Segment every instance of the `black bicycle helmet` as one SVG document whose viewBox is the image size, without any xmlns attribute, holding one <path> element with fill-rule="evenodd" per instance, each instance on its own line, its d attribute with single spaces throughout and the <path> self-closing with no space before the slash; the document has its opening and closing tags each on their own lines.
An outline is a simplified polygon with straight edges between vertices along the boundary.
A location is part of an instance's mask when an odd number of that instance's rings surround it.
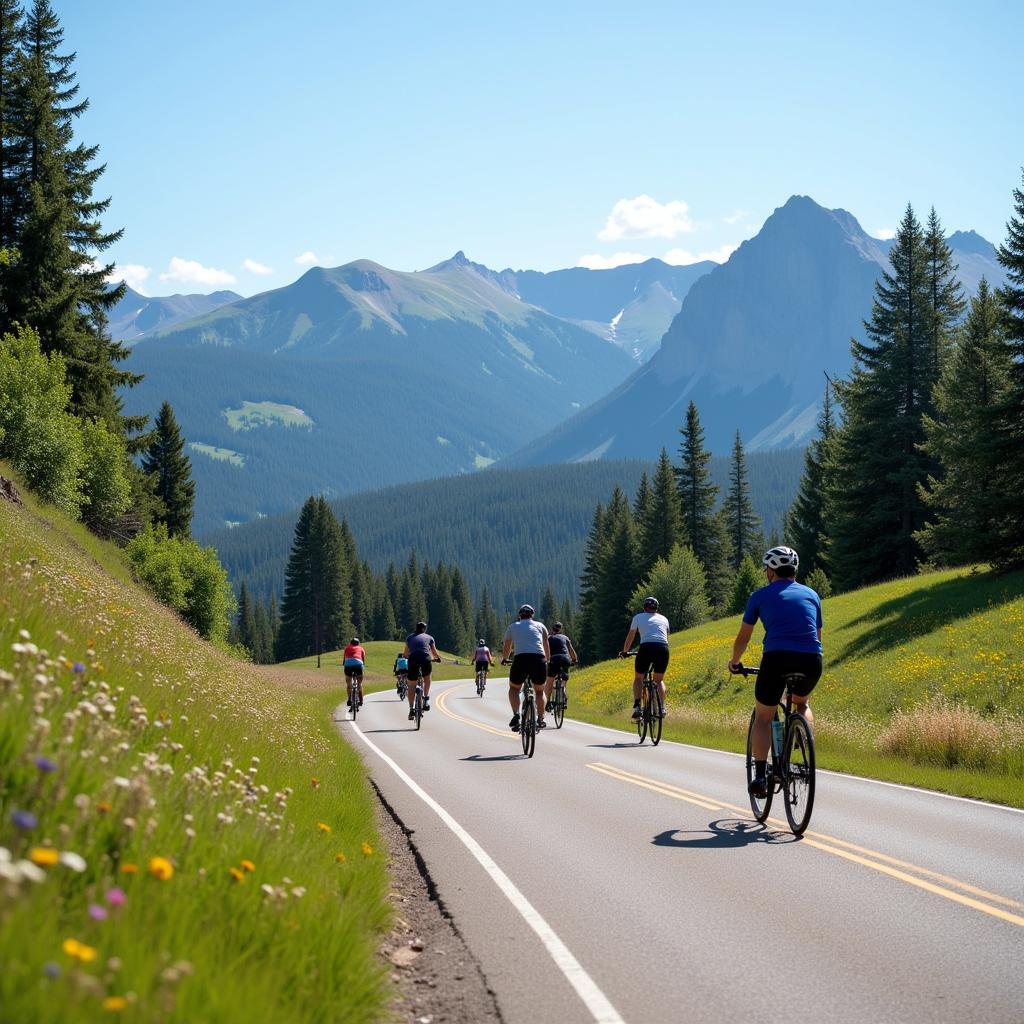
<svg viewBox="0 0 1024 1024">
<path fill-rule="evenodd" d="M 528 618 L 533 616 L 535 612 L 534 608 L 528 604 L 524 604 L 519 609 L 518 614 L 520 618 Z"/>
<path fill-rule="evenodd" d="M 648 596 L 643 603 L 643 609 L 646 611 L 657 611 L 659 606 L 658 600 L 652 596 Z"/>
</svg>

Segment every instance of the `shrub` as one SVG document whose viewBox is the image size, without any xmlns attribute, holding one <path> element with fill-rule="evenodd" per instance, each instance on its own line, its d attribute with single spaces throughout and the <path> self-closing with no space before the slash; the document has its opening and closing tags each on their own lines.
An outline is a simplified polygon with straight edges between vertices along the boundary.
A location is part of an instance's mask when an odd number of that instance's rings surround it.
<svg viewBox="0 0 1024 1024">
<path fill-rule="evenodd" d="M 645 580 L 640 583 L 633 593 L 630 601 L 631 607 L 639 607 L 649 593 L 658 597 L 660 610 L 669 620 L 672 630 L 677 631 L 695 626 L 707 620 L 710 614 L 704 569 L 690 547 L 677 544 L 673 547 L 668 560 L 658 559 Z"/>
<path fill-rule="evenodd" d="M 749 555 L 745 555 L 738 568 L 728 608 L 729 614 L 735 614 L 743 612 L 751 593 L 764 584 L 764 574 Z"/>
<path fill-rule="evenodd" d="M 830 581 L 827 575 L 821 567 L 817 567 L 808 574 L 804 582 L 809 587 L 817 592 L 820 598 L 824 599 L 832 595 L 832 589 Z"/>
<path fill-rule="evenodd" d="M 123 439 L 111 433 L 100 420 L 87 420 L 80 423 L 85 458 L 82 474 L 82 487 L 84 494 L 82 519 L 93 531 L 108 536 L 114 523 L 127 510 L 131 502 L 131 487 L 128 475 L 126 444 Z"/>
</svg>

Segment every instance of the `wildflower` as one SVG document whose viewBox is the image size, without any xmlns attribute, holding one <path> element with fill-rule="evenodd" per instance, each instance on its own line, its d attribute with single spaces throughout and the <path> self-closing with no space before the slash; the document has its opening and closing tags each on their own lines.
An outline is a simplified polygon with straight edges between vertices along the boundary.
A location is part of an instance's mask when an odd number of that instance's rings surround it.
<svg viewBox="0 0 1024 1024">
<path fill-rule="evenodd" d="M 81 662 L 75 662 L 72 666 L 72 671 L 76 674 L 83 674 L 86 670 L 86 666 Z"/>
<path fill-rule="evenodd" d="M 123 905 L 127 902 L 127 897 L 123 889 L 117 887 L 113 887 L 105 893 L 105 898 L 108 904 L 114 907 L 118 907 Z"/>
<path fill-rule="evenodd" d="M 361 845 L 361 850 L 364 856 L 369 856 L 373 854 L 374 850 L 371 845 L 364 841 Z"/>
<path fill-rule="evenodd" d="M 58 856 L 61 864 L 78 873 L 84 872 L 87 866 L 86 862 L 82 856 L 75 852 L 71 851 L 65 851 Z"/>
<path fill-rule="evenodd" d="M 120 865 L 120 872 L 123 874 L 136 874 L 139 870 L 137 865 L 133 863 L 127 862 Z"/>
<path fill-rule="evenodd" d="M 70 938 L 64 941 L 62 948 L 67 955 L 84 963 L 90 962 L 96 958 L 96 949 L 83 943 L 78 942 L 76 939 Z"/>
<path fill-rule="evenodd" d="M 29 860 L 34 864 L 41 866 L 52 866 L 58 863 L 60 858 L 60 854 L 58 850 L 48 847 L 33 847 L 29 853 Z"/>
<path fill-rule="evenodd" d="M 114 785 L 120 788 L 129 788 L 131 784 L 130 780 L 122 776 L 116 776 L 113 780 Z"/>
<path fill-rule="evenodd" d="M 300 898 L 304 896 L 306 892 L 306 888 L 301 886 L 296 886 L 291 889 L 291 894 L 296 898 Z"/>
<path fill-rule="evenodd" d="M 229 868 L 230 875 L 238 882 L 243 882 L 245 877 L 244 872 L 238 868 L 233 866 Z"/>
<path fill-rule="evenodd" d="M 247 859 L 243 859 L 240 863 L 243 869 L 248 872 L 255 872 L 255 865 L 252 861 Z"/>
<path fill-rule="evenodd" d="M 40 756 L 35 759 L 35 764 L 38 770 L 45 774 L 51 773 L 56 771 L 58 766 L 54 761 L 47 757 L 43 756 Z"/>
<path fill-rule="evenodd" d="M 106 966 L 108 970 L 115 973 L 121 969 L 123 965 L 121 959 L 117 957 L 112 957 L 107 960 Z"/>
<path fill-rule="evenodd" d="M 168 859 L 160 856 L 154 856 L 149 860 L 148 870 L 151 875 L 161 881 L 168 880 L 174 875 L 174 867 Z"/>
<path fill-rule="evenodd" d="M 108 911 L 103 906 L 96 904 L 90 904 L 87 911 L 90 918 L 96 921 L 103 921 L 107 919 L 108 915 Z"/>
<path fill-rule="evenodd" d="M 112 809 L 111 803 L 105 800 L 97 801 L 96 807 L 97 811 L 103 814 L 109 813 Z"/>
<path fill-rule="evenodd" d="M 316 777 L 311 777 L 311 784 L 313 788 L 319 788 L 320 784 L 320 780 Z"/>
<path fill-rule="evenodd" d="M 332 830 L 331 826 L 322 822 L 317 823 L 317 828 L 322 832 L 326 833 L 330 833 Z"/>
<path fill-rule="evenodd" d="M 74 797 L 73 803 L 77 810 L 83 812 L 87 811 L 90 805 L 90 798 L 87 794 L 81 793 Z"/>
<path fill-rule="evenodd" d="M 11 819 L 15 827 L 24 830 L 30 830 L 36 828 L 38 824 L 38 820 L 36 816 L 30 812 L 21 810 L 15 810 L 11 815 Z"/>
<path fill-rule="evenodd" d="M 346 855 L 342 852 L 338 852 L 335 856 L 336 862 L 340 863 L 344 863 L 347 859 Z"/>
<path fill-rule="evenodd" d="M 13 867 L 21 878 L 36 883 L 40 883 L 46 880 L 46 873 L 39 867 L 29 860 L 21 859 Z"/>
<path fill-rule="evenodd" d="M 46 976 L 52 978 L 60 977 L 61 971 L 60 965 L 53 961 L 47 961 L 43 966 L 43 971 Z"/>
<path fill-rule="evenodd" d="M 106 1010 L 116 1012 L 123 1010 L 127 1005 L 127 1000 L 121 996 L 108 996 L 103 999 L 101 1006 Z"/>
</svg>

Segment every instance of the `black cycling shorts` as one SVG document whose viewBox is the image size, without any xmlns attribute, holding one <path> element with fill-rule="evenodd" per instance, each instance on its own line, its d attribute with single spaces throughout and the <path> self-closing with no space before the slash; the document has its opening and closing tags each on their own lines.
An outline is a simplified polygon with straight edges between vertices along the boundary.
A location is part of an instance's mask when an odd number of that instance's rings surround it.
<svg viewBox="0 0 1024 1024">
<path fill-rule="evenodd" d="M 546 681 L 547 672 L 546 661 L 543 654 L 530 653 L 514 655 L 509 675 L 509 682 L 514 685 L 520 685 L 528 680 L 536 686 L 542 685 Z"/>
<path fill-rule="evenodd" d="M 348 678 L 357 677 L 361 679 L 363 675 L 363 666 L 344 666 L 344 675 Z"/>
<path fill-rule="evenodd" d="M 561 670 L 568 674 L 571 662 L 567 655 L 553 655 L 548 662 L 547 674 L 549 678 L 554 678 Z"/>
<path fill-rule="evenodd" d="M 417 680 L 421 667 L 424 680 L 431 677 L 433 661 L 430 655 L 426 655 L 414 653 L 408 657 L 408 669 L 407 671 L 408 679 L 414 682 Z"/>
<path fill-rule="evenodd" d="M 823 663 L 821 655 L 804 652 L 772 651 L 763 654 L 755 687 L 755 698 L 759 703 L 770 706 L 775 706 L 781 701 L 785 690 L 784 676 L 788 674 L 799 673 L 806 678 L 792 689 L 795 695 L 806 696 L 813 691 L 822 674 Z"/>
<path fill-rule="evenodd" d="M 669 663 L 669 647 L 665 644 L 650 642 L 641 644 L 635 659 L 635 672 L 645 675 L 649 667 L 654 673 L 661 674 L 665 672 Z"/>
<path fill-rule="evenodd" d="M 490 663 L 486 661 L 476 661 L 476 669 L 479 673 L 479 671 L 489 671 Z"/>
</svg>

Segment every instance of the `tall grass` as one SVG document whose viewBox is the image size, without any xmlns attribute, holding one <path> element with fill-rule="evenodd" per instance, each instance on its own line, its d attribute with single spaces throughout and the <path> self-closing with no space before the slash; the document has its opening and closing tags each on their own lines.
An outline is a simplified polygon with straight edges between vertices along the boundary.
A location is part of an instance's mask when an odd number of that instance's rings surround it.
<svg viewBox="0 0 1024 1024">
<path fill-rule="evenodd" d="M 386 869 L 374 825 L 373 808 L 358 757 L 332 731 L 328 711 L 338 701 L 337 682 L 239 663 L 210 647 L 136 587 L 112 577 L 60 518 L 0 502 L 0 1018 L 21 1023 L 89 1021 L 120 1013 L 142 1022 L 375 1021 L 385 1012 L 382 972 L 374 954 L 388 919 Z"/>
</svg>

